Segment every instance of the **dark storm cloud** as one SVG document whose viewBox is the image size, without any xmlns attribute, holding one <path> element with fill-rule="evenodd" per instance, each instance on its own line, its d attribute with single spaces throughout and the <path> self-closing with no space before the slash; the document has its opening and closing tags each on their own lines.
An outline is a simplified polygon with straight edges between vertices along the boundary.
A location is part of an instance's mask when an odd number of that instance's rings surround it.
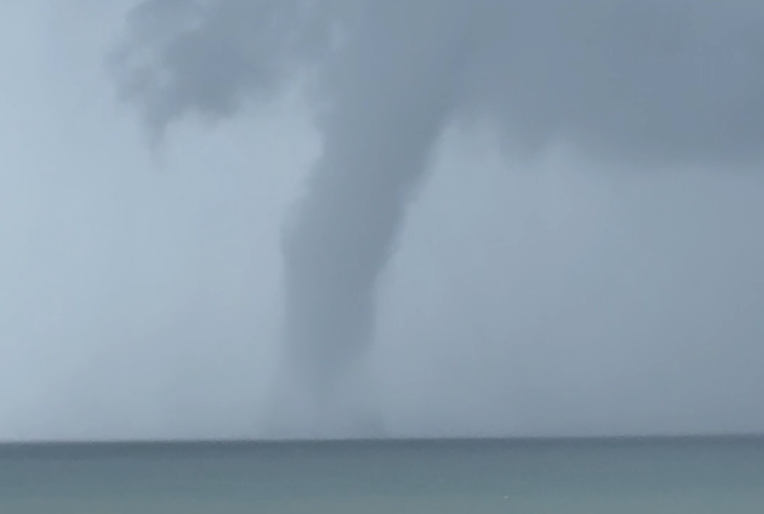
<svg viewBox="0 0 764 514">
<path fill-rule="evenodd" d="M 138 101 L 153 124 L 164 125 L 192 109 L 216 116 L 232 114 L 245 98 L 277 90 L 300 66 L 326 57 L 334 36 L 343 33 L 348 40 L 344 50 L 334 54 L 341 64 L 347 51 L 359 55 L 354 65 L 340 64 L 353 86 L 364 91 L 373 79 L 357 61 L 372 67 L 388 59 L 396 63 L 386 80 L 405 84 L 413 63 L 406 57 L 429 48 L 430 54 L 453 51 L 457 38 L 470 46 L 471 67 L 457 79 L 466 82 L 463 103 L 498 119 L 518 142 L 539 149 L 556 137 L 572 138 L 598 152 L 621 153 L 630 158 L 738 160 L 758 152 L 764 109 L 764 9 L 759 2 L 736 0 L 725 2 L 686 0 L 583 0 L 576 2 L 556 0 L 393 1 L 382 7 L 371 1 L 223 0 L 202 2 L 187 0 L 152 0 L 138 5 L 129 18 L 131 37 L 121 53 L 146 52 L 150 60 L 137 68 L 121 67 L 121 71 L 133 71 L 121 87 Z M 441 87 L 444 78 L 433 74 L 431 88 Z M 449 11 L 459 16 L 454 23 L 445 22 Z M 338 67 L 325 66 L 326 76 L 333 76 Z"/>
</svg>

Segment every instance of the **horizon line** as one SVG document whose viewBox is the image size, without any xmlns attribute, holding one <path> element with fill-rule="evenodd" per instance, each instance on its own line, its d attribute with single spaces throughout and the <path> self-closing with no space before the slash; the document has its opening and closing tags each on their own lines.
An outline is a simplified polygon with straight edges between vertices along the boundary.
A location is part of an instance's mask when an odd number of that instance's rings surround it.
<svg viewBox="0 0 764 514">
<path fill-rule="evenodd" d="M 385 437 L 307 438 L 184 438 L 124 439 L 120 438 L 110 439 L 30 439 L 0 440 L 0 448 L 14 447 L 91 446 L 202 446 L 281 445 L 359 443 L 442 443 L 487 442 L 550 443 L 573 442 L 645 442 L 676 441 L 721 441 L 744 440 L 764 440 L 764 432 L 741 432 L 739 433 L 685 433 L 605 435 L 601 436 L 593 435 L 549 436 L 545 435 L 501 436 L 407 436 Z"/>
</svg>

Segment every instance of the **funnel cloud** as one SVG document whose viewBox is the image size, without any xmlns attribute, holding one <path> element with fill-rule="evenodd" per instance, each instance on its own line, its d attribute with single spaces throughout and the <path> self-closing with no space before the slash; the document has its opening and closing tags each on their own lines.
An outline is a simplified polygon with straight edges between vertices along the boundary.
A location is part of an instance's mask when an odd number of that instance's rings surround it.
<svg viewBox="0 0 764 514">
<path fill-rule="evenodd" d="M 285 274 L 284 379 L 274 394 L 274 433 L 311 437 L 384 434 L 384 424 L 374 404 L 373 380 L 366 370 L 369 349 L 375 338 L 376 288 L 401 232 L 411 200 L 425 180 L 433 150 L 449 126 L 488 124 L 513 156 L 535 161 L 552 145 L 566 143 L 591 159 L 646 171 L 695 165 L 742 170 L 759 165 L 764 137 L 764 7 L 757 1 L 559 0 L 324 0 L 145 0 L 129 12 L 125 37 L 108 61 L 122 98 L 138 107 L 154 142 L 175 122 L 191 114 L 213 122 L 234 116 L 247 107 L 274 99 L 291 84 L 302 82 L 314 106 L 314 119 L 322 138 L 322 153 L 312 169 L 304 194 L 283 230 L 282 254 Z"/>
</svg>

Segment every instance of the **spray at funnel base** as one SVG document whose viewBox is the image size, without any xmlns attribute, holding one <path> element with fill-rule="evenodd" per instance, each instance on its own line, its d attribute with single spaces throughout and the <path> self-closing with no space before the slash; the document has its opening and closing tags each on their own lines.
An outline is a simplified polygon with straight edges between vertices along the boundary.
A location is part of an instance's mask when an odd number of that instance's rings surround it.
<svg viewBox="0 0 764 514">
<path fill-rule="evenodd" d="M 330 386 L 316 382 L 296 373 L 286 373 L 291 368 L 284 366 L 276 381 L 270 398 L 272 402 L 266 412 L 262 436 L 268 439 L 380 439 L 388 436 L 382 413 L 377 400 L 371 377 L 357 372 L 355 377 L 346 376 L 344 380 L 339 380 Z M 360 366 L 349 371 L 361 371 Z"/>
</svg>

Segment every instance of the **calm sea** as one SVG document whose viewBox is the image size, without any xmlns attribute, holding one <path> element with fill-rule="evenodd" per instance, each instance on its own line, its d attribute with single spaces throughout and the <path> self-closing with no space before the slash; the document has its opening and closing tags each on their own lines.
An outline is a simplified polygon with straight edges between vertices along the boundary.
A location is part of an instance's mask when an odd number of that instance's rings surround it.
<svg viewBox="0 0 764 514">
<path fill-rule="evenodd" d="M 361 514 L 444 513 L 482 514 L 487 513 L 665 513 L 764 514 L 764 439 L 734 439 L 401 441 L 379 442 L 140 444 L 0 445 L 0 513 L 68 514 L 153 513 L 223 514 L 254 513 L 357 513 Z"/>
</svg>

